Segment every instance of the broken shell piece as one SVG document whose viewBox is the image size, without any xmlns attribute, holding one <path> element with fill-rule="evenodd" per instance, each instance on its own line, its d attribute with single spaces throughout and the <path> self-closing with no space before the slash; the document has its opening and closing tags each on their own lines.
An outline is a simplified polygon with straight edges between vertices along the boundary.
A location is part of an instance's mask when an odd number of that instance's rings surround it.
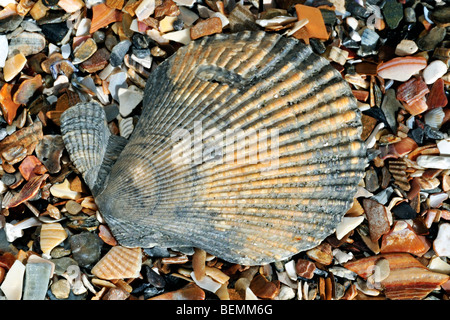
<svg viewBox="0 0 450 320">
<path fill-rule="evenodd" d="M 25 266 L 19 260 L 15 260 L 13 264 L 6 275 L 6 276 L 1 284 L 0 288 L 3 293 L 6 297 L 7 300 L 20 300 L 22 296 L 23 284 L 24 277 L 25 271 Z"/>
<path fill-rule="evenodd" d="M 92 34 L 96 31 L 114 22 L 122 21 L 122 13 L 118 10 L 108 7 L 105 3 L 101 3 L 92 7 L 92 19 L 90 28 L 89 33 Z"/>
<path fill-rule="evenodd" d="M 91 270 L 92 273 L 99 278 L 107 280 L 129 278 L 135 278 L 139 276 L 142 264 L 142 250 L 139 248 L 127 248 L 120 246 L 114 246 L 109 250 L 107 254 L 100 259 Z"/>
<path fill-rule="evenodd" d="M 201 280 L 197 279 L 194 272 L 191 272 L 190 276 L 199 287 L 203 289 L 214 293 L 220 288 L 222 284 L 213 280 L 211 277 L 205 275 Z"/>
<path fill-rule="evenodd" d="M 363 222 L 364 218 L 363 216 L 359 216 L 357 217 L 343 217 L 341 223 L 337 226 L 336 231 L 336 237 L 339 241 L 340 240 L 347 234 L 351 231 L 355 229 L 357 226 Z"/>
<path fill-rule="evenodd" d="M 120 102 L 119 109 L 120 113 L 122 117 L 127 117 L 142 100 L 143 98 L 143 91 L 134 86 L 131 86 L 127 88 L 119 88 L 118 92 L 119 104 Z"/>
<path fill-rule="evenodd" d="M 27 79 L 22 82 L 17 90 L 14 94 L 13 99 L 14 103 L 19 104 L 27 104 L 30 98 L 33 96 L 37 89 L 39 89 L 42 85 L 42 77 L 39 73 L 36 76 L 30 79 Z"/>
<path fill-rule="evenodd" d="M 384 235 L 383 236 L 381 246 L 381 253 L 404 252 L 412 253 L 417 256 L 421 256 L 426 253 L 430 249 L 430 245 L 424 236 L 420 236 L 416 234 L 412 228 L 405 222 L 402 220 L 398 220 L 400 221 L 396 221 L 391 231 Z"/>
<path fill-rule="evenodd" d="M 20 106 L 20 104 L 14 102 L 12 97 L 11 92 L 14 86 L 11 84 L 5 83 L 2 87 L 0 91 L 0 104 L 3 116 L 3 117 L 8 124 L 9 125 L 11 125 L 17 114 L 17 111 Z"/>
<path fill-rule="evenodd" d="M 61 170 L 60 159 L 64 150 L 64 144 L 61 135 L 45 135 L 38 143 L 35 150 L 37 158 L 42 162 L 47 169 L 50 174 L 58 173 Z"/>
<path fill-rule="evenodd" d="M 86 5 L 84 3 L 82 0 L 59 0 L 57 3 L 58 6 L 68 13 L 73 13 L 79 10 Z"/>
<path fill-rule="evenodd" d="M 5 65 L 3 69 L 4 78 L 6 82 L 8 82 L 15 78 L 22 70 L 26 64 L 27 63 L 27 59 L 26 58 L 22 53 L 18 53 L 12 57 L 7 60 L 6 59 Z"/>
<path fill-rule="evenodd" d="M 52 266 L 50 263 L 42 262 L 32 262 L 28 261 L 26 265 L 25 278 L 24 290 L 23 295 L 23 300 L 45 300 L 52 271 Z"/>
<path fill-rule="evenodd" d="M 427 59 L 423 57 L 398 57 L 391 60 L 382 63 L 378 66 L 377 73 L 381 78 L 395 80 L 403 82 L 409 80 L 411 76 L 423 69 L 427 66 Z"/>
<path fill-rule="evenodd" d="M 439 227 L 438 235 L 437 236 L 433 243 L 433 248 L 437 255 L 440 256 L 445 256 L 450 258 L 450 223 L 442 223 Z"/>
<path fill-rule="evenodd" d="M 37 175 L 29 179 L 29 180 L 21 189 L 18 193 L 14 195 L 12 199 L 6 204 L 4 204 L 5 208 L 10 208 L 18 206 L 18 205 L 35 197 L 38 192 L 40 188 L 42 183 L 48 178 L 48 174 L 41 175 Z"/>
<path fill-rule="evenodd" d="M 427 296 L 430 292 L 440 285 L 446 282 L 449 278 L 448 276 L 440 273 L 431 272 L 417 260 L 408 253 L 393 253 L 389 254 L 383 254 L 360 259 L 346 263 L 344 267 L 356 273 L 361 277 L 366 279 L 372 274 L 375 265 L 378 259 L 383 258 L 388 259 L 390 270 L 389 276 L 385 279 L 381 281 L 381 285 L 384 289 L 384 293 L 388 299 L 401 300 L 422 299 Z"/>
<path fill-rule="evenodd" d="M 66 178 L 62 183 L 58 184 L 54 184 L 50 189 L 51 194 L 55 197 L 63 199 L 68 199 L 75 200 L 81 197 L 81 195 L 79 192 L 73 191 L 70 188 L 70 184 L 69 182 Z"/>
<path fill-rule="evenodd" d="M 205 293 L 199 286 L 194 283 L 189 283 L 189 284 L 182 288 L 175 291 L 164 293 L 160 295 L 155 296 L 147 300 L 204 300 L 205 298 Z"/>
<path fill-rule="evenodd" d="M 36 54 L 44 50 L 46 43 L 45 37 L 39 33 L 31 32 L 23 32 L 15 37 L 11 38 L 8 49 L 9 54 L 8 57 L 11 58 L 16 50 L 23 54 L 25 56 Z"/>
<path fill-rule="evenodd" d="M 56 247 L 66 239 L 68 235 L 67 233 L 60 223 L 50 223 L 41 225 L 40 239 L 40 243 L 41 249 L 44 254 L 49 255 L 52 249 Z"/>
</svg>

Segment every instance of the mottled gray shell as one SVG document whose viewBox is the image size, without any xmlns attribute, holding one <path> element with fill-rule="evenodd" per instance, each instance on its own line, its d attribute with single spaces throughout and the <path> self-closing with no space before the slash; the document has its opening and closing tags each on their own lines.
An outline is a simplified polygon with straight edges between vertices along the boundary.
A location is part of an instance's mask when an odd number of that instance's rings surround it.
<svg viewBox="0 0 450 320">
<path fill-rule="evenodd" d="M 100 211 L 120 244 L 131 247 L 178 247 L 189 246 L 202 248 L 212 254 L 231 262 L 249 265 L 273 262 L 314 247 L 334 231 L 351 204 L 365 167 L 365 149 L 360 139 L 361 129 L 360 114 L 349 86 L 327 60 L 313 53 L 311 48 L 294 39 L 262 32 L 244 32 L 230 35 L 222 34 L 203 38 L 183 47 L 152 72 L 146 87 L 142 114 L 132 135 L 126 145 L 108 133 L 101 106 L 95 103 L 80 104 L 66 111 L 61 118 L 63 137 L 71 158 L 95 195 Z M 274 155 L 278 142 L 278 157 L 250 163 L 225 159 L 230 143 L 215 134 L 228 131 L 249 134 L 256 132 L 257 139 L 249 144 L 248 150 L 261 154 L 267 137 L 267 155 Z M 174 162 L 173 153 L 181 143 L 173 136 L 177 129 L 189 137 L 183 153 Z M 201 123 L 203 154 L 199 161 L 196 126 Z M 117 154 L 123 149 L 115 163 L 111 159 L 113 145 Z M 89 150 L 101 156 L 88 156 Z M 278 131 L 278 138 L 268 134 Z M 205 159 L 208 155 L 217 161 Z"/>
</svg>

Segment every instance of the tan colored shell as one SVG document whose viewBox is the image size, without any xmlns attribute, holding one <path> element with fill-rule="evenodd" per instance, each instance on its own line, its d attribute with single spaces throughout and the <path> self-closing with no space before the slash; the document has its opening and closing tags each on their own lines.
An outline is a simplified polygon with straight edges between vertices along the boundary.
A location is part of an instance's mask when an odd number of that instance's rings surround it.
<svg viewBox="0 0 450 320">
<path fill-rule="evenodd" d="M 327 60 L 314 54 L 311 48 L 294 39 L 266 32 L 246 32 L 232 34 L 220 34 L 194 41 L 180 49 L 151 73 L 145 91 L 142 114 L 126 146 L 121 150 L 119 137 L 109 135 L 102 107 L 95 103 L 80 104 L 66 111 L 61 118 L 63 139 L 73 162 L 93 192 L 100 211 L 118 242 L 126 247 L 197 247 L 228 261 L 249 265 L 273 262 L 314 247 L 333 232 L 352 202 L 358 184 L 364 173 L 365 149 L 360 137 L 362 131 L 359 111 L 349 86 Z M 278 130 L 278 163 L 264 161 L 245 163 L 224 159 L 230 142 L 216 137 L 215 132 L 257 132 L 259 141 L 266 139 L 269 147 L 275 146 L 277 141 L 269 135 L 270 129 Z M 191 139 L 180 160 L 192 160 L 185 163 L 173 161 L 172 153 L 178 146 L 172 135 L 180 128 L 186 131 Z M 215 161 L 195 161 L 195 123 L 201 123 L 203 152 L 207 155 L 216 147 Z M 251 143 L 248 149 L 260 154 L 264 143 Z M 117 162 L 109 157 L 121 152 Z M 83 141 L 89 142 L 88 146 L 79 145 Z M 267 155 L 275 154 L 271 148 Z"/>
<path fill-rule="evenodd" d="M 43 253 L 49 255 L 51 250 L 61 243 L 68 237 L 67 233 L 63 227 L 60 223 L 51 223 L 47 224 L 43 224 L 41 227 L 40 238 L 40 243 L 41 249 Z"/>
<path fill-rule="evenodd" d="M 98 261 L 92 269 L 92 274 L 102 279 L 109 280 L 113 279 L 134 278 L 138 277 L 142 264 L 142 250 L 139 248 L 127 248 L 120 246 L 114 246 L 102 259 Z"/>
</svg>

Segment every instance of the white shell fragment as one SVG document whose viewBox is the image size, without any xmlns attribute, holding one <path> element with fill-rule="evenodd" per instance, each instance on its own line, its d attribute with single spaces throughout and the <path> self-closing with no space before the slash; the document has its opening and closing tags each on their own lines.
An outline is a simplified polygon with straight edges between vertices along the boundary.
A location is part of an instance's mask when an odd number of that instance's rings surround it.
<svg viewBox="0 0 450 320">
<path fill-rule="evenodd" d="M 129 88 L 119 88 L 118 93 L 119 100 L 120 106 L 119 104 L 119 109 L 121 116 L 126 117 L 131 113 L 138 104 L 142 101 L 143 97 L 143 91 L 134 86 L 130 86 Z"/>
<path fill-rule="evenodd" d="M 357 217 L 344 217 L 339 225 L 337 226 L 336 231 L 336 236 L 338 240 L 342 239 L 344 236 L 354 229 L 363 222 L 364 218 L 363 216 L 359 216 Z"/>
<path fill-rule="evenodd" d="M 449 257 L 450 259 L 450 223 L 442 223 L 439 227 L 438 235 L 437 236 L 433 243 L 433 248 L 436 253 L 439 257 Z"/>
<path fill-rule="evenodd" d="M 0 288 L 8 300 L 20 300 L 22 296 L 23 282 L 24 281 L 25 267 L 19 260 L 15 260 L 15 261 L 9 270 L 0 287 Z"/>
</svg>

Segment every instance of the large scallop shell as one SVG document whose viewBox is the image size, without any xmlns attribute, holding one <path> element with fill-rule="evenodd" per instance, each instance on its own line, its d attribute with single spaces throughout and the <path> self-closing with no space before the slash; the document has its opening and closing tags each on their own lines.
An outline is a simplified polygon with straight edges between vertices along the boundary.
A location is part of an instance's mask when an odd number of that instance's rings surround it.
<svg viewBox="0 0 450 320">
<path fill-rule="evenodd" d="M 311 48 L 294 39 L 268 33 L 247 31 L 229 35 L 221 34 L 192 41 L 163 63 L 150 75 L 145 91 L 142 114 L 129 140 L 114 165 L 110 159 L 112 145 L 119 153 L 123 146 L 116 147 L 120 137 L 110 136 L 101 105 L 94 103 L 81 103 L 67 110 L 61 118 L 63 138 L 72 159 L 96 197 L 100 211 L 120 244 L 129 247 L 179 247 L 188 246 L 197 247 L 231 262 L 252 265 L 279 260 L 316 246 L 334 230 L 351 204 L 365 167 L 365 150 L 360 138 L 362 129 L 359 112 L 349 86 L 327 60 L 314 54 Z M 239 151 L 229 152 L 236 144 L 226 134 L 239 132 L 248 138 L 246 149 L 260 158 L 247 157 L 243 162 Z"/>
</svg>

